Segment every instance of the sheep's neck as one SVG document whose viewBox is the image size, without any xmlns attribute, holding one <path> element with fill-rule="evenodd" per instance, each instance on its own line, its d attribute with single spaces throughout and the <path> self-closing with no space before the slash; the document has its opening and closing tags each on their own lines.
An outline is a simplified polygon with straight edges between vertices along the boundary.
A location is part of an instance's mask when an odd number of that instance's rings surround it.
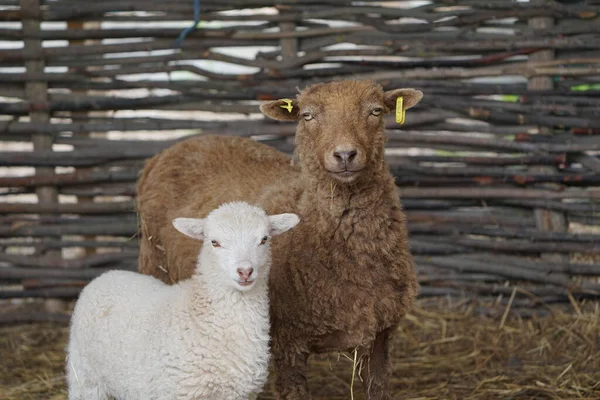
<svg viewBox="0 0 600 400">
<path fill-rule="evenodd" d="M 390 197 L 386 195 L 396 192 L 396 187 L 392 176 L 388 171 L 387 165 L 384 165 L 381 172 L 374 173 L 368 180 L 364 180 L 356 184 L 342 184 L 330 178 L 326 179 L 316 179 L 305 174 L 301 177 L 304 190 L 303 196 L 305 200 L 304 204 L 311 209 L 316 209 L 329 212 L 334 215 L 354 209 L 370 209 L 380 206 L 382 202 L 380 199 Z"/>
</svg>

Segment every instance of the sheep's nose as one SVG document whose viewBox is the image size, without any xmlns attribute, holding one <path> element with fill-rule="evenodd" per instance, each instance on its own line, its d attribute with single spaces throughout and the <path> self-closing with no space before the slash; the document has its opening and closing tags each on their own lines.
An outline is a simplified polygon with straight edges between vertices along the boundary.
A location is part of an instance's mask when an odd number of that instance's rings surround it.
<svg viewBox="0 0 600 400">
<path fill-rule="evenodd" d="M 354 148 L 349 150 L 339 151 L 335 151 L 333 154 L 336 159 L 340 164 L 344 165 L 348 165 L 352 163 L 352 162 L 355 158 L 357 154 L 357 152 Z"/>
<path fill-rule="evenodd" d="M 249 279 L 253 272 L 254 271 L 253 268 L 239 268 L 238 267 L 237 272 L 240 278 L 246 281 Z"/>
</svg>

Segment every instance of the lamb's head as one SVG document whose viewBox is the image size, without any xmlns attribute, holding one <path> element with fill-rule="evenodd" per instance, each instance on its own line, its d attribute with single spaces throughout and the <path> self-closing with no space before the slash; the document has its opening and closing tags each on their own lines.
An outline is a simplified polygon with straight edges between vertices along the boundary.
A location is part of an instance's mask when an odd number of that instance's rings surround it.
<svg viewBox="0 0 600 400">
<path fill-rule="evenodd" d="M 201 269 L 210 268 L 212 270 L 202 272 L 215 276 L 219 282 L 242 291 L 250 290 L 257 281 L 266 281 L 269 271 L 271 259 L 270 248 L 270 241 L 271 237 L 285 232 L 298 224 L 300 218 L 295 214 L 287 213 L 268 216 L 263 209 L 244 202 L 233 202 L 224 204 L 210 213 L 205 219 L 189 218 L 177 218 L 173 220 L 173 226 L 182 233 L 192 238 L 204 241 L 199 258 Z"/>
<path fill-rule="evenodd" d="M 421 100 L 423 93 L 414 89 L 398 89 L 384 92 L 381 86 L 368 81 L 336 81 L 327 83 L 316 84 L 301 91 L 295 100 L 280 100 L 263 103 L 260 108 L 265 115 L 276 120 L 299 121 L 296 136 L 296 150 L 303 171 L 319 176 L 327 176 L 341 183 L 351 183 L 359 180 L 368 181 L 376 171 L 380 171 L 383 165 L 384 145 L 384 114 L 395 111 L 398 97 L 402 97 L 402 105 L 404 110 L 411 108 Z"/>
</svg>

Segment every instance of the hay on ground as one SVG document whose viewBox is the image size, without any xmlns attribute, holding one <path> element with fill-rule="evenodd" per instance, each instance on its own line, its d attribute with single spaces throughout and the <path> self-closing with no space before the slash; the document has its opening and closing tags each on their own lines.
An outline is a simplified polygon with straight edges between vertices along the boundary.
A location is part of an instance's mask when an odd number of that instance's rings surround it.
<svg viewBox="0 0 600 400">
<path fill-rule="evenodd" d="M 475 307 L 471 304 L 452 304 L 421 300 L 416 310 L 406 318 L 393 339 L 393 359 L 394 371 L 392 385 L 395 398 L 419 400 L 442 399 L 600 399 L 600 312 L 597 305 L 580 306 L 581 314 L 553 306 L 549 316 L 523 319 L 512 313 L 503 321 L 504 307 L 497 307 L 492 317 L 474 314 Z M 32 324 L 0 327 L 0 392 L 5 400 L 47 399 L 66 400 L 64 373 L 64 351 L 68 330 L 64 325 L 50 324 Z M 309 379 L 314 399 L 350 399 L 353 364 L 352 355 L 327 354 L 315 357 L 312 361 Z M 361 385 L 357 377 L 354 386 L 354 399 L 363 399 Z M 260 398 L 266 400 L 275 397 L 267 390 Z"/>
</svg>

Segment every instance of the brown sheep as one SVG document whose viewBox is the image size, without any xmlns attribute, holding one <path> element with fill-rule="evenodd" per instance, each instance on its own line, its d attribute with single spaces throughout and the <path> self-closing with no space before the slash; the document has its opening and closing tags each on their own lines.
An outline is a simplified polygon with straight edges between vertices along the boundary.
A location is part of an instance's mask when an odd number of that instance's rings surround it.
<svg viewBox="0 0 600 400">
<path fill-rule="evenodd" d="M 360 372 L 367 399 L 391 399 L 387 384 L 391 373 L 388 344 L 390 336 L 415 299 L 418 286 L 408 242 L 405 221 L 394 180 L 384 159 L 384 113 L 395 110 L 396 99 L 402 96 L 405 110 L 419 103 L 423 93 L 413 89 L 400 89 L 384 92 L 379 85 L 363 81 L 339 81 L 306 87 L 290 105 L 294 108 L 284 108 L 285 102 L 273 101 L 262 104 L 260 108 L 265 115 L 276 120 L 298 121 L 296 144 L 297 166 L 290 163 L 290 158 L 268 146 L 244 138 L 205 136 L 184 141 L 156 156 L 148 162 L 138 184 L 138 207 L 143 235 L 140 258 L 140 271 L 171 282 L 191 277 L 200 243 L 180 236 L 168 222 L 176 216 L 202 217 L 223 202 L 241 200 L 261 205 L 269 213 L 295 212 L 302 220 L 295 230 L 273 239 L 273 265 L 270 280 L 272 353 L 276 374 L 275 389 L 279 399 L 310 399 L 307 383 L 307 361 L 310 354 L 334 351 L 357 351 L 362 363 Z"/>
</svg>

